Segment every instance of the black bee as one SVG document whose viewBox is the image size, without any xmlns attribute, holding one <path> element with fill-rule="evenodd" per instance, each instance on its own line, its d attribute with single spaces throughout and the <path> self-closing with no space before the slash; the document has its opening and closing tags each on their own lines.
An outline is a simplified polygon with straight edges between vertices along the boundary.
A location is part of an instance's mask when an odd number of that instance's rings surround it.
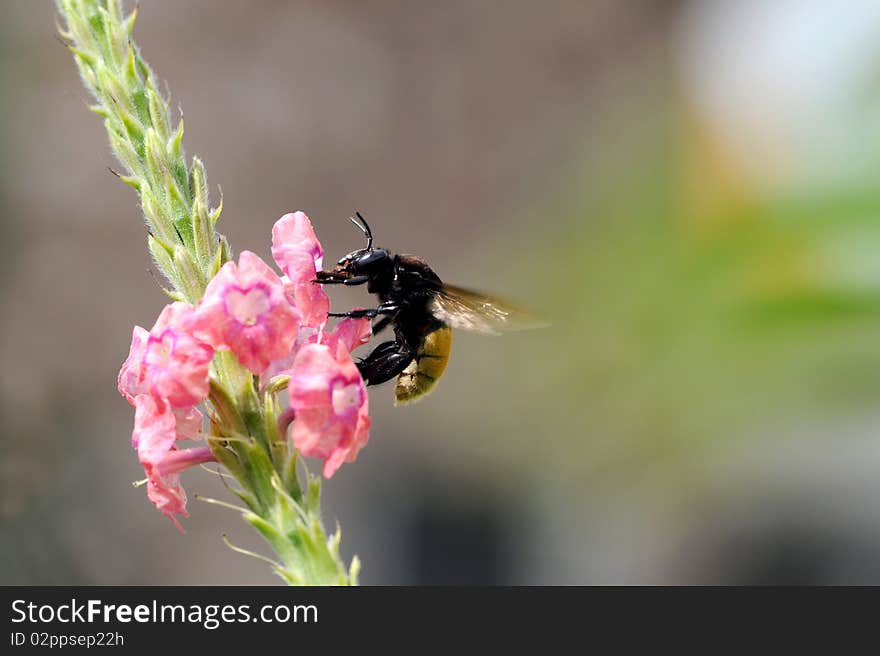
<svg viewBox="0 0 880 656">
<path fill-rule="evenodd" d="M 374 248 L 371 228 L 358 211 L 350 220 L 363 232 L 367 240 L 366 248 L 354 251 L 339 260 L 332 270 L 318 272 L 315 282 L 323 284 L 367 285 L 367 291 L 377 295 L 380 302 L 376 308 L 354 310 L 329 316 L 380 318 L 373 325 L 373 335 L 392 325 L 396 339 L 382 343 L 356 364 L 367 385 L 376 385 L 397 377 L 396 404 L 410 403 L 428 394 L 434 387 L 447 366 L 452 344 L 452 327 L 495 336 L 503 331 L 535 327 L 540 324 L 528 315 L 490 296 L 445 284 L 422 258 L 413 255 L 393 254 L 382 248 Z"/>
</svg>

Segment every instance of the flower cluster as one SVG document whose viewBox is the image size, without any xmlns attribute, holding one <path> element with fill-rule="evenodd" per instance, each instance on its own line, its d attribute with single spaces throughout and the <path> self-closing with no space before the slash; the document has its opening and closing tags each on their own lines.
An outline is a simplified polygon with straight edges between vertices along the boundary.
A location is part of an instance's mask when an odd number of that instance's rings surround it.
<svg viewBox="0 0 880 656">
<path fill-rule="evenodd" d="M 242 252 L 237 262 L 227 261 L 208 285 L 197 307 L 178 301 L 165 307 L 151 330 L 135 327 L 129 354 L 118 376 L 118 391 L 136 408 L 132 442 L 147 476 L 147 493 L 153 504 L 179 526 L 174 514 L 186 516 L 186 499 L 178 474 L 190 466 L 217 460 L 210 444 L 180 449 L 178 440 L 201 440 L 204 435 L 204 418 L 197 406 L 207 400 L 212 438 L 224 438 L 234 434 L 209 394 L 213 385 L 222 386 L 211 366 L 216 352 L 228 351 L 267 388 L 273 380 L 287 380 L 289 412 L 295 418 L 290 436 L 298 452 L 324 460 L 323 475 L 328 478 L 346 461 L 351 462 L 367 441 L 370 423 L 365 385 L 350 352 L 371 338 L 369 319 L 344 319 L 332 330 L 326 329 L 329 301 L 322 287 L 313 281 L 322 264 L 323 250 L 305 213 L 299 212 L 284 215 L 273 227 L 272 255 L 285 276 L 281 277 L 253 252 Z M 289 421 L 280 428 L 287 431 Z"/>
</svg>

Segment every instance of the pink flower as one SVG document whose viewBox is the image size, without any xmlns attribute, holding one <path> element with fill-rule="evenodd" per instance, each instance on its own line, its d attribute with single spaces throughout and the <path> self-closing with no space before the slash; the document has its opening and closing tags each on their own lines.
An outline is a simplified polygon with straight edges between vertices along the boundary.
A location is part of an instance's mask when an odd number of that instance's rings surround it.
<svg viewBox="0 0 880 656">
<path fill-rule="evenodd" d="M 369 319 L 343 320 L 332 333 L 326 334 L 320 343 L 305 344 L 296 354 L 289 384 L 290 406 L 295 415 L 292 434 L 293 445 L 303 454 L 324 460 L 323 475 L 329 479 L 345 461 L 353 462 L 359 450 L 367 443 L 370 424 L 368 400 L 364 382 L 351 357 L 350 350 L 369 339 L 370 323 Z"/>
<path fill-rule="evenodd" d="M 166 400 L 174 407 L 185 407 L 194 405 L 206 398 L 209 390 L 209 368 L 214 352 L 212 347 L 191 335 L 189 325 L 193 319 L 194 311 L 190 304 L 175 302 L 165 307 L 150 332 L 138 326 L 134 327 L 129 356 L 123 364 L 118 376 L 118 390 L 132 405 L 136 396 L 147 393 Z"/>
<path fill-rule="evenodd" d="M 372 336 L 372 324 L 370 319 L 366 318 L 357 319 L 347 318 L 339 322 L 332 331 L 324 333 L 321 339 L 321 343 L 329 345 L 335 348 L 338 342 L 345 346 L 347 353 L 356 349 L 356 348 L 369 342 Z"/>
<path fill-rule="evenodd" d="M 272 361 L 287 356 L 296 338 L 301 316 L 301 312 L 288 301 L 282 281 L 256 254 L 244 250 L 240 255 L 238 265 L 234 262 L 227 262 L 209 283 L 195 316 L 193 326 L 195 334 L 216 348 L 224 348 L 233 351 L 243 365 L 256 374 L 262 373 Z"/>
<path fill-rule="evenodd" d="M 278 265 L 287 276 L 286 288 L 292 300 L 302 313 L 302 326 L 321 329 L 326 322 L 330 306 L 329 299 L 322 286 L 314 282 L 318 270 L 322 267 L 323 249 L 306 214 L 300 211 L 283 215 L 273 226 L 272 255 Z"/>
<path fill-rule="evenodd" d="M 179 450 L 176 445 L 177 439 L 194 439 L 200 437 L 202 425 L 202 415 L 196 408 L 172 409 L 169 404 L 148 394 L 141 394 L 134 398 L 135 418 L 132 442 L 147 476 L 147 495 L 154 505 L 182 530 L 175 514 L 188 516 L 186 509 L 186 495 L 179 481 L 179 474 L 187 468 L 203 463 L 217 461 L 207 446 Z"/>
</svg>

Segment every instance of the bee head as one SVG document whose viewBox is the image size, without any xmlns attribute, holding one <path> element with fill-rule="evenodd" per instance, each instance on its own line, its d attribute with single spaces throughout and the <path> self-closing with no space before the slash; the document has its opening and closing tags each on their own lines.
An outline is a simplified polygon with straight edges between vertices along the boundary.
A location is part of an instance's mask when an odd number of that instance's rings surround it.
<svg viewBox="0 0 880 656">
<path fill-rule="evenodd" d="M 366 248 L 355 250 L 338 260 L 337 264 L 331 272 L 319 272 L 317 281 L 325 283 L 340 283 L 348 285 L 357 285 L 366 283 L 374 276 L 378 275 L 386 269 L 391 260 L 391 256 L 387 250 L 379 248 L 373 248 L 373 239 L 370 227 L 360 212 L 356 212 L 357 219 L 350 217 L 351 221 L 362 231 L 367 240 Z"/>
</svg>

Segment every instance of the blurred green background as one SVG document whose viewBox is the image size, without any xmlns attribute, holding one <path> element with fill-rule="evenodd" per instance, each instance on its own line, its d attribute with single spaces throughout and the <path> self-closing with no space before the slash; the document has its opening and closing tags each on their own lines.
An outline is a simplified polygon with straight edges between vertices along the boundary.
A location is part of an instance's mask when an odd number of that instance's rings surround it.
<svg viewBox="0 0 880 656">
<path fill-rule="evenodd" d="M 379 246 L 425 256 L 443 279 L 512 298 L 551 319 L 551 328 L 492 339 L 458 333 L 449 369 L 432 397 L 414 406 L 393 409 L 389 386 L 372 390 L 373 429 L 369 446 L 325 486 L 325 522 L 343 526 L 343 552 L 361 556 L 365 584 L 424 583 L 582 584 L 587 583 L 880 583 L 880 412 L 880 103 L 880 2 L 802 3 L 791 0 L 692 2 L 245 2 L 241 3 L 142 1 L 135 34 L 144 54 L 186 112 L 186 150 L 205 159 L 211 184 L 223 186 L 225 209 L 220 227 L 235 248 L 269 256 L 270 227 L 283 212 L 304 209 L 333 260 L 359 245 L 361 237 L 344 219 L 357 208 L 370 220 Z M 275 582 L 263 564 L 232 553 L 219 540 L 225 530 L 237 545 L 263 549 L 234 513 L 192 500 L 193 492 L 227 498 L 214 476 L 200 471 L 185 474 L 192 515 L 182 536 L 129 484 L 142 475 L 129 443 L 132 412 L 114 388 L 134 323 L 149 326 L 165 301 L 152 277 L 136 197 L 105 170 L 113 162 L 100 121 L 89 112 L 70 55 L 55 41 L 52 3 L 3 0 L 0 27 L 0 335 L 0 584 L 235 584 Z M 364 304 L 363 290 L 332 290 L 337 308 Z"/>
</svg>

